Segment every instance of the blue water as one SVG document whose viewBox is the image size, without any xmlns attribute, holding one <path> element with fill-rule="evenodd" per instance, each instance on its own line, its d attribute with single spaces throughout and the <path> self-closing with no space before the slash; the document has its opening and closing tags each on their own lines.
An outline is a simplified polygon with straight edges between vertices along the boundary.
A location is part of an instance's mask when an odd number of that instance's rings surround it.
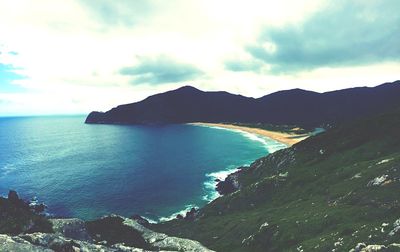
<svg viewBox="0 0 400 252">
<path fill-rule="evenodd" d="M 214 128 L 186 125 L 143 126 L 101 125 L 86 125 L 82 116 L 46 117 L 0 118 L 0 194 L 7 194 L 9 189 L 17 190 L 21 197 L 28 199 L 35 197 L 49 205 L 48 212 L 55 215 L 91 219 L 112 213 L 128 216 L 137 213 L 153 220 L 160 220 L 190 206 L 202 206 L 216 197 L 214 179 L 223 175 L 229 170 L 241 165 L 248 164 L 271 151 L 284 147 L 276 142 L 244 133 Z"/>
</svg>

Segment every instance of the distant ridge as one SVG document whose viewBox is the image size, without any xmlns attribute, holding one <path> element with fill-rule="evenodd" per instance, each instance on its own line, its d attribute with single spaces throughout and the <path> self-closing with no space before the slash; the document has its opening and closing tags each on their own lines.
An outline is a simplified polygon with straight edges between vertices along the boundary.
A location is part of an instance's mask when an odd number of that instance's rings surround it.
<svg viewBox="0 0 400 252">
<path fill-rule="evenodd" d="M 390 82 L 372 88 L 366 87 L 360 87 L 322 93 L 296 89 L 281 91 L 267 95 L 257 99 L 228 93 L 223 91 L 215 92 L 205 92 L 190 86 L 184 86 L 175 90 L 150 96 L 142 101 L 118 106 L 106 112 L 91 112 L 87 117 L 85 123 L 94 124 L 158 124 L 200 122 L 227 122 L 289 124 L 293 124 L 305 127 L 312 127 L 324 124 L 333 124 L 360 117 L 376 114 L 400 107 L 400 81 Z"/>
</svg>

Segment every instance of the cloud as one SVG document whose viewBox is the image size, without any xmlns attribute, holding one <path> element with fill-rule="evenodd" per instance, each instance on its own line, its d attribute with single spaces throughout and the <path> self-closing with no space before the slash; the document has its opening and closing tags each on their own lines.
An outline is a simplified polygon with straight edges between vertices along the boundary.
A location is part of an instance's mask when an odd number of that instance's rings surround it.
<svg viewBox="0 0 400 252">
<path fill-rule="evenodd" d="M 236 72 L 242 72 L 249 71 L 256 72 L 260 72 L 263 66 L 263 62 L 258 60 L 251 59 L 249 60 L 244 61 L 234 60 L 229 60 L 224 62 L 224 64 L 225 68 L 231 71 Z"/>
<path fill-rule="evenodd" d="M 196 79 L 203 75 L 203 72 L 198 69 L 192 65 L 176 61 L 176 60 L 164 56 L 160 56 L 155 58 L 144 58 L 140 60 L 139 64 L 133 66 L 121 68 L 119 72 L 122 75 L 133 76 L 132 84 L 155 84 L 174 83 Z"/>
<path fill-rule="evenodd" d="M 255 58 L 261 60 L 266 64 L 271 66 L 272 73 L 285 73 L 316 69 L 322 67 L 335 67 L 365 65 L 388 61 L 400 61 L 400 17 L 397 12 L 400 8 L 400 2 L 396 0 L 388 0 L 386 1 L 336 1 L 330 5 L 313 15 L 303 23 L 286 26 L 279 28 L 266 28 L 261 34 L 257 42 L 246 47 L 247 52 Z"/>
<path fill-rule="evenodd" d="M 21 92 L 26 91 L 21 87 L 13 83 L 17 80 L 21 80 L 25 79 L 25 76 L 20 75 L 15 72 L 19 70 L 10 65 L 8 65 L 0 63 L 0 93 Z"/>
<path fill-rule="evenodd" d="M 0 97 L 12 101 L 13 106 L 0 106 L 0 116 L 5 113 L 24 114 L 88 112 L 92 110 L 106 110 L 119 104 L 134 102 L 153 94 L 178 87 L 186 81 L 195 80 L 196 87 L 205 90 L 223 90 L 255 97 L 279 90 L 299 87 L 319 91 L 324 91 L 358 85 L 371 85 L 399 79 L 400 65 L 398 58 L 398 33 L 399 22 L 397 1 L 389 0 L 382 1 L 374 0 L 331 1 L 327 0 L 289 0 L 275 1 L 241 0 L 236 1 L 224 0 L 175 0 L 171 1 L 145 0 L 92 1 L 88 0 L 41 0 L 40 3 L 28 0 L 0 1 L 0 64 L 12 67 L 12 71 L 0 71 L 0 79 L 7 77 L 7 82 L 0 83 Z M 142 58 L 135 58 L 139 53 Z"/>
<path fill-rule="evenodd" d="M 150 14 L 155 7 L 152 3 L 152 1 L 144 0 L 137 0 L 133 1 L 127 0 L 112 1 L 104 0 L 93 1 L 87 0 L 82 1 L 84 7 L 86 7 L 94 17 L 100 21 L 105 24 L 114 26 L 117 25 L 130 26 L 134 25 L 141 19 L 146 16 Z"/>
</svg>

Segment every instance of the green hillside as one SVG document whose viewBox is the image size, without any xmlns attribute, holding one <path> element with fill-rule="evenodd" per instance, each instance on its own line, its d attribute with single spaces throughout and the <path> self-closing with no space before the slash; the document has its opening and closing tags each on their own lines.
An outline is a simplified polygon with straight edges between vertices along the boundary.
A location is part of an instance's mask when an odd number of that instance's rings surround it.
<svg viewBox="0 0 400 252">
<path fill-rule="evenodd" d="M 359 243 L 388 245 L 396 242 L 400 244 L 400 110 L 394 112 L 340 126 L 308 139 L 293 146 L 257 160 L 239 176 L 240 190 L 234 193 L 217 199 L 202 209 L 195 221 L 177 220 L 155 225 L 151 228 L 173 235 L 194 239 L 217 251 L 349 251 Z"/>
</svg>

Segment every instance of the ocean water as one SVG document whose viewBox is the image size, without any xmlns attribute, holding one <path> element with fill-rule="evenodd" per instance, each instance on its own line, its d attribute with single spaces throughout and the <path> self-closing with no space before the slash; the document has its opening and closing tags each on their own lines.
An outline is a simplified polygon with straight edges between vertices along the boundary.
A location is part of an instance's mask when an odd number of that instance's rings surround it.
<svg viewBox="0 0 400 252">
<path fill-rule="evenodd" d="M 48 212 L 53 215 L 86 219 L 92 219 L 112 213 L 128 216 L 139 214 L 154 221 L 165 220 L 172 217 L 178 212 L 193 206 L 200 207 L 219 196 L 214 190 L 216 178 L 223 178 L 236 167 L 250 163 L 260 157 L 285 146 L 272 140 L 239 131 L 235 131 L 218 128 L 184 125 L 147 126 L 107 125 L 88 125 L 83 123 L 85 118 L 80 116 L 0 118 L 0 194 L 6 195 L 9 189 L 15 189 L 22 198 L 29 199 L 35 197 L 48 205 Z"/>
</svg>

